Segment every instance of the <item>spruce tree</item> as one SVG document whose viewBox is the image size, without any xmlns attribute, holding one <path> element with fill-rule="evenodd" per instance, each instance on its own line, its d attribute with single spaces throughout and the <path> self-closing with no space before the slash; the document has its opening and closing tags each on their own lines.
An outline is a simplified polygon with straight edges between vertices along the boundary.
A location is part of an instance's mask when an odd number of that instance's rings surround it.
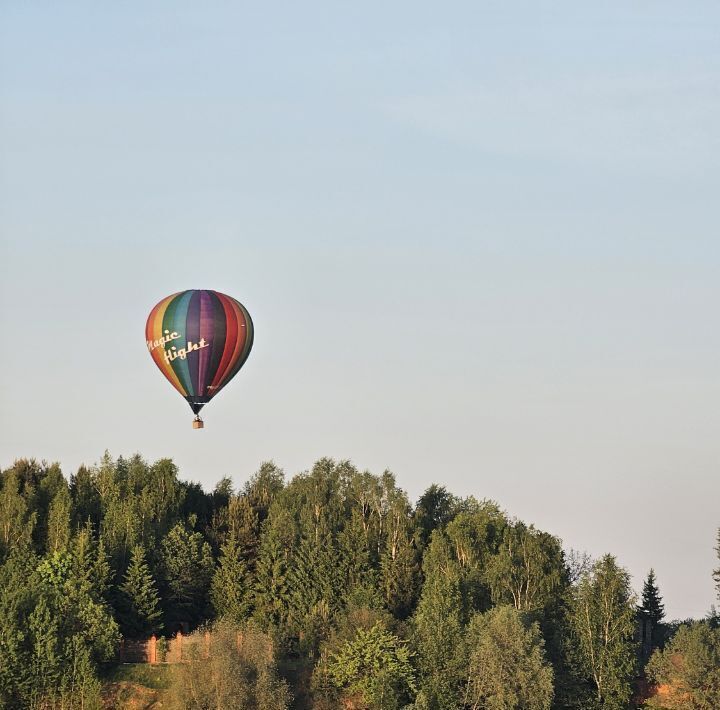
<svg viewBox="0 0 720 710">
<path fill-rule="evenodd" d="M 208 612 L 210 583 L 214 569 L 214 562 L 210 547 L 201 533 L 192 530 L 195 520 L 194 516 L 190 516 L 189 524 L 179 523 L 173 527 L 163 540 L 161 546 L 162 593 L 166 614 L 165 618 L 168 624 L 178 624 L 186 622 L 194 625 L 205 619 Z"/>
<path fill-rule="evenodd" d="M 657 584 L 654 571 L 651 567 L 643 587 L 642 600 L 642 604 L 639 610 L 643 616 L 651 621 L 654 629 L 660 624 L 664 617 L 664 607 L 660 593 Z"/>
<path fill-rule="evenodd" d="M 219 563 L 213 575 L 210 594 L 213 607 L 218 617 L 226 617 L 238 623 L 244 621 L 251 611 L 253 590 L 247 565 L 243 557 L 243 547 L 232 534 L 222 546 Z"/>
<path fill-rule="evenodd" d="M 661 623 L 664 617 L 664 607 L 657 584 L 654 571 L 651 567 L 643 587 L 642 603 L 638 610 L 640 618 L 646 620 L 650 627 L 649 636 L 644 636 L 644 641 L 641 650 L 641 657 L 643 661 L 648 660 L 653 649 L 662 645 L 663 636 Z"/>
<path fill-rule="evenodd" d="M 132 636 L 143 636 L 158 630 L 162 627 L 161 621 L 160 598 L 153 578 L 145 558 L 145 553 L 142 545 L 137 545 L 132 550 L 131 561 L 120 589 L 122 606 L 121 615 L 121 622 L 124 634 Z"/>
<path fill-rule="evenodd" d="M 282 530 L 282 522 L 275 521 L 264 530 L 259 550 L 259 554 L 256 566 L 255 589 L 255 615 L 263 627 L 270 625 L 276 626 L 282 624 L 287 619 L 289 598 L 290 594 L 289 567 L 290 550 Z"/>
<path fill-rule="evenodd" d="M 714 570 L 713 578 L 716 583 L 716 588 L 719 601 L 720 599 L 720 566 Z M 719 561 L 720 559 L 720 529 L 718 529 L 717 545 L 715 549 L 717 553 Z"/>
<path fill-rule="evenodd" d="M 411 622 L 411 639 L 417 655 L 416 664 L 419 670 L 419 688 L 424 706 L 440 710 L 451 710 L 460 706 L 461 702 L 460 694 L 463 677 L 463 662 L 460 646 L 463 634 L 463 609 L 461 589 L 461 571 L 457 562 L 452 559 L 452 552 L 447 538 L 441 530 L 436 529 L 432 534 L 430 543 L 425 552 L 423 563 L 425 579 L 420 600 Z"/>
</svg>

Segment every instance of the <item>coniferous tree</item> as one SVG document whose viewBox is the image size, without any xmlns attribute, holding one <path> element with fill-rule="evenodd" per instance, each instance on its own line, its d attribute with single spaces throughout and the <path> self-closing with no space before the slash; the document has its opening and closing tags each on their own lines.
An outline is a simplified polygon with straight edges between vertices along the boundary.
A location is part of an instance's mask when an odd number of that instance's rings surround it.
<svg viewBox="0 0 720 710">
<path fill-rule="evenodd" d="M 31 543 L 36 522 L 37 516 L 22 493 L 20 476 L 13 468 L 2 473 L 2 488 L 0 492 L 0 561 L 14 549 Z"/>
<path fill-rule="evenodd" d="M 210 594 L 213 607 L 218 617 L 226 617 L 237 623 L 245 622 L 252 608 L 253 598 L 253 592 L 251 580 L 247 564 L 244 558 L 244 550 L 235 537 L 231 535 L 222 546 L 219 562 L 213 575 Z"/>
<path fill-rule="evenodd" d="M 716 583 L 716 588 L 718 600 L 720 600 L 720 564 L 713 574 L 713 578 Z M 720 560 L 720 529 L 718 529 L 717 541 L 717 545 L 715 549 L 719 560 Z"/>
<path fill-rule="evenodd" d="M 71 476 L 70 491 L 73 502 L 74 520 L 74 527 L 80 527 L 90 521 L 95 528 L 99 528 L 101 520 L 101 503 L 96 484 L 96 472 L 83 465 L 78 469 L 77 473 Z"/>
<path fill-rule="evenodd" d="M 645 620 L 650 626 L 649 647 L 645 653 L 644 658 L 647 659 L 654 648 L 659 645 L 662 637 L 661 628 L 661 624 L 664 617 L 664 605 L 658 588 L 654 570 L 651 568 L 644 583 L 642 595 L 642 603 L 638 609 L 640 618 Z"/>
<path fill-rule="evenodd" d="M 51 533 L 49 528 L 51 513 L 54 503 L 56 508 L 53 522 L 57 526 L 56 531 L 60 533 L 61 538 L 69 537 L 70 523 L 69 519 L 70 507 L 69 496 L 63 496 L 62 492 L 68 493 L 68 484 L 61 471 L 59 464 L 55 463 L 49 466 L 44 463 L 39 468 L 38 484 L 35 489 L 33 504 L 37 513 L 38 524 L 35 533 L 35 539 L 38 550 L 47 552 Z M 67 536 L 63 529 L 67 526 Z"/>
<path fill-rule="evenodd" d="M 25 700 L 31 696 L 37 680 L 32 673 L 32 648 L 28 640 L 27 621 L 29 615 L 35 607 L 37 595 L 35 571 L 39 561 L 27 540 L 26 544 L 14 546 L 8 557 L 0 567 L 0 649 L 0 708 L 22 707 Z"/>
<path fill-rule="evenodd" d="M 82 529 L 77 532 L 71 543 L 73 575 L 78 585 L 99 600 L 107 602 L 111 599 L 112 581 L 114 574 L 102 542 L 95 539 L 92 526 L 89 521 Z"/>
<path fill-rule="evenodd" d="M 254 567 L 260 535 L 260 523 L 258 513 L 252 506 L 249 499 L 246 495 L 235 495 L 230 498 L 227 511 L 228 519 L 228 535 L 235 538 L 250 569 Z"/>
<path fill-rule="evenodd" d="M 277 626 L 285 622 L 288 616 L 289 599 L 291 591 L 289 577 L 289 570 L 291 554 L 295 533 L 292 519 L 288 511 L 280 510 L 277 515 L 267 520 L 264 526 L 256 566 L 255 589 L 255 615 L 263 627 Z"/>
<path fill-rule="evenodd" d="M 431 535 L 431 541 L 426 550 L 423 566 L 425 581 L 418 607 L 412 619 L 412 643 L 417 656 L 417 665 L 420 671 L 418 682 L 422 700 L 430 708 L 437 710 L 452 710 L 460 705 L 460 690 L 463 677 L 462 658 L 459 652 L 459 643 L 462 638 L 464 621 L 461 588 L 461 567 L 453 558 L 448 540 L 439 529 Z"/>
<path fill-rule="evenodd" d="M 644 583 L 642 595 L 642 603 L 640 607 L 641 613 L 647 617 L 654 625 L 658 625 L 664 618 L 664 605 L 657 584 L 655 571 L 651 568 Z"/>
<path fill-rule="evenodd" d="M 160 597 L 154 580 L 145 557 L 145 551 L 141 545 L 137 545 L 132 550 L 130 564 L 119 589 L 121 596 L 121 626 L 125 635 L 136 637 L 144 636 L 162 629 Z"/>
<path fill-rule="evenodd" d="M 378 574 L 371 561 L 371 554 L 368 537 L 360 514 L 357 510 L 353 510 L 350 519 L 338 536 L 338 553 L 339 577 L 342 581 L 342 596 L 346 598 L 359 588 L 376 587 Z"/>
<path fill-rule="evenodd" d="M 159 608 L 173 633 L 183 621 L 193 629 L 215 614 L 243 623 L 243 634 L 256 622 L 272 632 L 260 644 L 264 654 L 274 646 L 295 653 L 299 677 L 312 678 L 314 699 L 323 710 L 338 707 L 342 694 L 358 692 L 378 708 L 412 700 L 410 687 L 384 695 L 394 681 L 384 675 L 382 645 L 389 635 L 406 640 L 413 652 L 418 692 L 414 707 L 435 710 L 464 707 L 547 707 L 547 661 L 538 664 L 538 628 L 555 671 L 555 707 L 616 709 L 625 706 L 632 686 L 635 623 L 639 613 L 652 620 L 655 645 L 661 641 L 663 606 L 653 570 L 645 583 L 642 604 L 635 608 L 626 573 L 608 556 L 591 568 L 566 562 L 557 538 L 507 517 L 494 502 L 456 498 L 437 485 L 428 489 L 414 509 L 390 472 L 378 475 L 324 458 L 285 485 L 281 470 L 266 462 L 238 494 L 225 478 L 211 492 L 178 480 L 176 466 L 167 458 L 150 465 L 139 456 L 114 460 L 107 453 L 97 467 L 79 469 L 68 487 L 58 466 L 21 460 L 0 475 L 0 707 L 71 705 L 69 692 L 90 700 L 98 661 L 111 658 L 118 619 L 126 633 L 145 636 L 160 626 Z M 357 639 L 360 630 L 364 640 L 343 660 L 369 666 L 354 680 L 332 662 Z M 682 658 L 703 660 L 707 644 L 696 634 Z M 230 663 L 240 642 L 234 630 L 227 637 Z M 712 573 L 720 596 L 720 529 L 717 542 L 718 566 Z M 206 674 L 202 657 L 190 675 L 199 683 Z M 533 672 L 538 682 L 535 696 L 525 694 Z M 664 673 L 674 673 L 672 653 L 665 658 Z M 369 634 L 379 621 L 384 633 Z"/>
<path fill-rule="evenodd" d="M 165 626 L 186 622 L 194 626 L 207 616 L 209 609 L 209 591 L 214 565 L 210 546 L 204 539 L 201 533 L 191 531 L 195 520 L 191 517 L 189 524 L 177 523 L 162 540 L 160 554 L 160 565 L 162 580 L 162 597 L 165 608 Z"/>
<path fill-rule="evenodd" d="M 35 681 L 33 692 L 37 707 L 50 707 L 58 700 L 61 707 L 70 698 L 80 699 L 97 692 L 96 665 L 113 658 L 119 637 L 117 625 L 104 601 L 76 577 L 72 552 L 62 551 L 46 557 L 38 566 L 31 580 L 35 594 L 32 609 L 26 617 L 27 639 L 30 650 L 30 661 Z"/>
<path fill-rule="evenodd" d="M 432 484 L 421 496 L 415 508 L 414 517 L 419 547 L 423 548 L 428 544 L 433 531 L 438 528 L 444 528 L 452 519 L 458 508 L 458 499 L 447 491 L 445 487 Z"/>
</svg>

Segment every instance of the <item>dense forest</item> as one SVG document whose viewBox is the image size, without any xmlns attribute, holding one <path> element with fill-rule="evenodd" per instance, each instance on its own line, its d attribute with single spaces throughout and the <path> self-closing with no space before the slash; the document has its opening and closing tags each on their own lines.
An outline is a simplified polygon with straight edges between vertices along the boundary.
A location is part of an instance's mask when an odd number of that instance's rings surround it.
<svg viewBox="0 0 720 710">
<path fill-rule="evenodd" d="M 107 453 L 96 467 L 82 467 L 66 481 L 59 466 L 21 459 L 2 473 L 0 493 L 0 706 L 10 708 L 99 708 L 104 674 L 117 662 L 120 639 L 165 637 L 205 627 L 220 650 L 211 661 L 179 664 L 168 703 L 187 708 L 466 708 L 517 709 L 576 708 L 720 708 L 720 625 L 713 609 L 705 620 L 667 623 L 655 574 L 650 570 L 640 599 L 634 596 L 628 573 L 610 553 L 595 560 L 565 549 L 559 538 L 509 516 L 496 502 L 457 497 L 435 484 L 413 505 L 389 471 L 376 475 L 327 458 L 288 481 L 274 463 L 264 463 L 239 491 L 226 477 L 210 492 L 182 479 L 169 458 L 149 464 L 139 456 L 114 460 Z M 231 640 L 240 632 L 249 641 L 240 653 Z M 720 597 L 720 561 L 714 575 Z"/>
</svg>

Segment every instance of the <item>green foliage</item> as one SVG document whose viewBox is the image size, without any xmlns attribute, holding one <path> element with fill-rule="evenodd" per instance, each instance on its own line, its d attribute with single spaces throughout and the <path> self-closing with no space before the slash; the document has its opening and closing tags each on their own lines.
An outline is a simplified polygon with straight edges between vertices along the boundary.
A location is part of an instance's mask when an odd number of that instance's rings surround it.
<svg viewBox="0 0 720 710">
<path fill-rule="evenodd" d="M 108 556 L 105 551 L 102 540 L 96 540 L 93 534 L 92 525 L 88 522 L 85 527 L 79 530 L 73 539 L 72 544 L 73 573 L 77 582 L 88 594 L 92 594 L 99 599 L 107 600 L 111 589 L 113 573 Z"/>
<path fill-rule="evenodd" d="M 237 623 L 244 622 L 249 616 L 253 601 L 253 592 L 251 580 L 247 565 L 244 559 L 244 550 L 233 533 L 222 546 L 219 563 L 213 575 L 210 594 L 213 607 L 218 617 L 227 617 Z"/>
<path fill-rule="evenodd" d="M 17 548 L 30 545 L 38 513 L 32 511 L 31 504 L 22 493 L 21 487 L 22 483 L 20 476 L 14 468 L 4 472 L 2 476 L 2 488 L 0 492 L 0 561 Z"/>
<path fill-rule="evenodd" d="M 576 647 L 575 663 L 578 673 L 584 673 L 594 686 L 595 698 L 599 707 L 618 710 L 626 707 L 632 693 L 632 681 L 635 669 L 636 645 L 634 641 L 635 625 L 635 601 L 630 589 L 629 573 L 617 565 L 614 557 L 606 555 L 592 566 L 588 572 L 582 576 L 574 590 L 571 615 L 570 619 Z"/>
<path fill-rule="evenodd" d="M 657 650 L 652 657 L 646 669 L 648 676 L 657 684 L 663 686 L 664 694 L 653 697 L 649 703 L 650 707 L 666 708 L 668 710 L 714 710 L 720 707 L 720 629 L 710 627 L 706 622 L 683 624 L 664 650 Z"/>
<path fill-rule="evenodd" d="M 665 631 L 662 603 L 653 572 L 646 581 L 641 608 L 635 610 L 627 575 L 609 555 L 590 567 L 586 559 L 565 558 L 557 538 L 508 517 L 494 502 L 457 498 L 438 485 L 427 489 L 414 508 L 389 471 L 376 475 L 326 457 L 285 485 L 283 471 L 268 461 L 236 492 L 226 477 L 208 494 L 199 484 L 179 481 L 176 466 L 166 458 L 151 464 L 138 455 L 114 460 L 107 452 L 96 466 L 80 468 L 67 484 L 58 466 L 22 459 L 0 474 L 0 707 L 94 707 L 98 702 L 97 666 L 114 656 L 120 622 L 125 635 L 143 637 L 163 626 L 170 634 L 186 624 L 192 630 L 217 615 L 222 623 L 212 631 L 222 653 L 210 666 L 200 657 L 180 670 L 172 695 L 181 707 L 287 707 L 289 696 L 274 667 L 276 647 L 284 653 L 283 665 L 301 686 L 300 706 L 312 687 L 313 707 L 397 707 L 412 700 L 417 709 L 546 707 L 555 688 L 555 708 L 624 708 L 630 699 L 635 655 L 633 636 L 637 611 Z M 657 676 L 681 686 L 673 660 L 681 657 L 692 678 L 709 677 L 716 641 L 701 631 L 693 642 L 653 661 Z M 250 645 L 237 645 L 237 624 Z M 720 594 L 720 567 L 713 572 Z M 713 616 L 706 629 L 719 625 Z"/>
<path fill-rule="evenodd" d="M 433 531 L 437 529 L 443 529 L 452 519 L 458 510 L 459 503 L 458 499 L 447 491 L 445 487 L 432 484 L 420 497 L 414 511 L 414 524 L 417 531 L 417 540 L 420 548 L 424 548 L 429 542 Z"/>
<path fill-rule="evenodd" d="M 511 603 L 516 609 L 528 612 L 543 609 L 549 602 L 564 579 L 564 563 L 561 545 L 557 538 L 527 526 L 521 522 L 510 523 L 504 530 L 502 541 L 496 554 L 488 561 L 487 576 L 492 592 L 493 601 L 497 604 Z"/>
<path fill-rule="evenodd" d="M 0 698 L 8 707 L 22 707 L 60 702 L 66 707 L 85 706 L 90 707 L 97 701 L 98 685 L 96 677 L 96 665 L 113 657 L 119 637 L 117 626 L 106 604 L 86 582 L 79 568 L 81 562 L 69 551 L 57 552 L 39 562 L 26 547 L 14 552 L 2 569 L 0 600 L 0 646 L 3 662 L 0 666 Z"/>
<path fill-rule="evenodd" d="M 488 565 L 499 550 L 507 523 L 506 517 L 495 503 L 487 501 L 470 505 L 447 525 L 446 534 L 455 559 L 460 564 L 464 612 L 466 616 L 473 611 L 485 611 L 491 607 L 492 601 L 490 582 L 487 576 Z"/>
<path fill-rule="evenodd" d="M 312 682 L 313 707 L 335 709 L 340 702 L 340 690 L 336 687 L 328 667 L 331 660 L 347 643 L 353 641 L 360 630 L 368 631 L 378 623 L 388 630 L 393 630 L 394 619 L 383 607 L 381 599 L 371 590 L 358 587 L 349 595 L 346 608 L 334 617 L 332 627 L 329 632 L 329 638 L 321 645 L 319 659 L 314 668 Z"/>
<path fill-rule="evenodd" d="M 162 628 L 160 598 L 157 587 L 146 561 L 144 548 L 140 545 L 136 545 L 132 551 L 131 561 L 120 589 L 122 603 L 120 607 L 120 622 L 124 635 L 134 637 L 146 637 Z"/>
<path fill-rule="evenodd" d="M 467 655 L 465 675 L 466 679 L 462 705 L 471 708 L 486 708 L 490 710 L 549 710 L 553 697 L 553 671 L 544 654 L 544 643 L 538 626 L 535 622 L 528 627 L 523 623 L 522 616 L 514 607 L 505 606 L 496 608 L 483 614 L 476 614 L 470 621 L 464 643 Z"/>
<path fill-rule="evenodd" d="M 360 629 L 354 639 L 345 643 L 337 653 L 333 655 L 328 665 L 329 676 L 337 687 L 351 694 L 358 694 L 369 708 L 381 710 L 399 708 L 415 689 L 414 672 L 411 663 L 412 654 L 403 642 L 395 635 L 386 630 L 381 623 L 377 623 L 367 631 Z"/>
<path fill-rule="evenodd" d="M 52 500 L 49 510 L 48 516 L 46 549 L 48 553 L 53 553 L 58 552 L 66 548 L 69 544 L 71 533 L 71 499 L 68 487 L 63 481 Z"/>
<path fill-rule="evenodd" d="M 262 463 L 258 471 L 248 481 L 244 489 L 244 495 L 249 502 L 251 507 L 257 514 L 259 523 L 262 523 L 267 516 L 273 502 L 284 488 L 284 472 L 270 461 Z"/>
<path fill-rule="evenodd" d="M 32 654 L 32 644 L 28 631 L 27 620 L 37 604 L 37 596 L 35 588 L 35 570 L 39 562 L 27 543 L 26 545 L 14 547 L 0 570 L 0 707 L 21 706 L 23 700 L 30 698 L 38 681 L 33 675 L 31 662 Z"/>
<path fill-rule="evenodd" d="M 383 476 L 383 485 L 386 502 L 385 524 L 386 540 L 380 563 L 381 586 L 387 607 L 397 618 L 407 618 L 415 605 L 419 588 L 419 568 L 417 551 L 415 545 L 410 506 L 405 493 L 396 487 L 394 477 L 387 471 Z"/>
<path fill-rule="evenodd" d="M 342 590 L 339 569 L 336 563 L 337 555 L 330 535 L 325 535 L 318 540 L 303 538 L 296 547 L 288 573 L 289 592 L 287 596 L 287 610 L 290 629 L 300 637 L 302 651 L 314 654 L 328 624 L 330 615 L 339 609 Z"/>
<path fill-rule="evenodd" d="M 215 710 L 219 708 L 232 708 L 238 710 L 286 710 L 290 703 L 290 694 L 286 683 L 278 677 L 273 640 L 269 636 L 251 626 L 239 627 L 226 621 L 217 623 L 210 631 L 210 657 L 204 657 L 203 651 L 198 649 L 189 662 L 177 665 L 170 684 L 170 707 L 180 710 Z"/>
<path fill-rule="evenodd" d="M 659 625 L 662 621 L 664 617 L 664 607 L 660 593 L 657 584 L 654 571 L 651 567 L 643 586 L 642 599 L 642 603 L 638 611 L 651 622 L 655 626 Z"/>
<path fill-rule="evenodd" d="M 202 533 L 191 531 L 192 519 L 189 525 L 181 522 L 175 525 L 162 540 L 160 550 L 160 566 L 162 582 L 162 595 L 165 611 L 165 625 L 171 630 L 179 623 L 186 622 L 195 625 L 208 616 L 209 604 L 209 589 L 214 567 L 214 562 L 209 544 L 205 542 Z"/>
<path fill-rule="evenodd" d="M 718 600 L 720 600 L 720 565 L 713 571 L 713 578 L 716 584 L 716 588 Z M 718 529 L 717 540 L 717 545 L 715 549 L 720 562 L 720 529 Z"/>
<path fill-rule="evenodd" d="M 89 522 L 95 529 L 99 528 L 101 520 L 101 502 L 99 492 L 97 488 L 96 471 L 90 469 L 83 465 L 78 470 L 70 479 L 70 491 L 73 502 L 73 522 L 75 527 L 80 527 Z"/>
<path fill-rule="evenodd" d="M 454 558 L 449 542 L 441 530 L 436 530 L 426 551 L 423 567 L 425 578 L 421 598 L 412 621 L 412 643 L 417 656 L 417 664 L 419 671 L 419 685 L 424 701 L 430 708 L 447 709 L 458 707 L 462 681 L 464 676 L 463 661 L 459 643 L 463 635 L 464 613 L 461 587 L 462 568 Z"/>
<path fill-rule="evenodd" d="M 643 630 L 645 634 L 641 651 L 641 661 L 646 662 L 654 648 L 662 645 L 666 629 L 662 623 L 665 614 L 662 599 L 658 587 L 654 571 L 651 567 L 643 586 L 642 602 L 638 609 L 638 618 L 643 625 Z"/>
<path fill-rule="evenodd" d="M 256 570 L 255 615 L 263 627 L 273 626 L 277 627 L 287 619 L 290 593 L 289 570 L 291 550 L 295 537 L 294 523 L 289 513 L 280 509 L 276 515 L 266 521 L 260 547 Z"/>
</svg>

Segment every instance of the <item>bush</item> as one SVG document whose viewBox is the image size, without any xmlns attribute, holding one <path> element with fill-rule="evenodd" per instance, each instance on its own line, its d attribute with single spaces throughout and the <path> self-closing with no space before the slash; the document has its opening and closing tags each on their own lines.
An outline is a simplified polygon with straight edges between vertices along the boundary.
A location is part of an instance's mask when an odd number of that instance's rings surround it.
<svg viewBox="0 0 720 710">
<path fill-rule="evenodd" d="M 219 621 L 210 631 L 210 655 L 205 658 L 205 644 L 194 644 L 191 648 L 189 661 L 175 667 L 170 686 L 170 707 L 186 710 L 214 710 L 218 708 L 233 708 L 239 710 L 287 710 L 291 697 L 286 683 L 278 677 L 273 640 L 268 635 L 251 626 L 239 626 L 227 621 Z"/>
<path fill-rule="evenodd" d="M 720 707 L 720 629 L 713 629 L 710 624 L 703 622 L 697 622 L 681 626 L 676 634 L 663 650 L 658 650 L 653 654 L 646 670 L 648 677 L 656 683 L 660 692 L 648 702 L 648 707 L 672 710 L 715 710 Z"/>
</svg>

